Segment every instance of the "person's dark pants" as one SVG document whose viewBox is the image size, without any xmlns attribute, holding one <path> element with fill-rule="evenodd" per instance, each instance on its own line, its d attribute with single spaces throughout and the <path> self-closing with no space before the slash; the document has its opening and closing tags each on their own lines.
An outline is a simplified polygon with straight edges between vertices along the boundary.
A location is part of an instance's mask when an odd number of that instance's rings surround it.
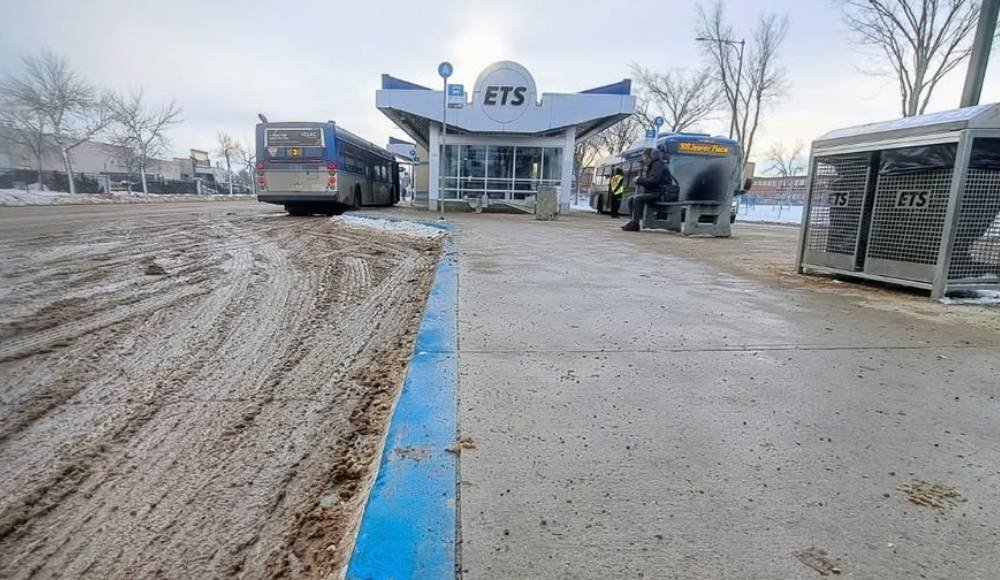
<svg viewBox="0 0 1000 580">
<path fill-rule="evenodd" d="M 637 224 L 641 224 L 644 212 L 646 206 L 658 202 L 661 198 L 661 194 L 657 193 L 646 193 L 635 195 L 631 198 L 631 223 Z"/>
<path fill-rule="evenodd" d="M 610 214 L 614 217 L 618 216 L 622 200 L 622 194 L 617 195 L 613 194 L 610 197 Z"/>
</svg>

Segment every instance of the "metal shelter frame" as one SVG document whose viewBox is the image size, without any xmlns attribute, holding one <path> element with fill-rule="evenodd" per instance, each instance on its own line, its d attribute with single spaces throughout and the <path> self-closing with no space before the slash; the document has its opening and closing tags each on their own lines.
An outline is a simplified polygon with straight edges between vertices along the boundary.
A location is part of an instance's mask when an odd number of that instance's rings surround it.
<svg viewBox="0 0 1000 580">
<path fill-rule="evenodd" d="M 924 289 L 936 300 L 953 291 L 984 289 L 1000 290 L 1000 168 L 979 169 L 969 168 L 974 150 L 1000 145 L 1000 104 L 990 104 L 833 131 L 815 141 L 811 149 L 807 190 L 796 263 L 798 273 L 838 274 Z M 954 152 L 954 165 L 894 172 L 879 171 L 886 156 L 900 155 L 918 149 L 938 146 Z"/>
</svg>

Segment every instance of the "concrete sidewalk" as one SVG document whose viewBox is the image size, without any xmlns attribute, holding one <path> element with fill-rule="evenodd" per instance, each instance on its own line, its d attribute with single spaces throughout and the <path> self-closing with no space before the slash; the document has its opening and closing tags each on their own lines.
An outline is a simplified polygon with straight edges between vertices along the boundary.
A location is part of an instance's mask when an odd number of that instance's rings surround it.
<svg viewBox="0 0 1000 580">
<path fill-rule="evenodd" d="M 794 554 L 813 547 L 825 550 L 847 578 L 996 578 L 1000 573 L 1000 379 L 1000 312 L 982 310 L 957 312 L 914 296 L 787 277 L 794 250 L 795 230 L 739 225 L 732 240 L 688 240 L 660 233 L 624 234 L 607 218 L 587 216 L 546 223 L 523 216 L 448 215 L 459 228 L 459 420 L 461 433 L 477 445 L 460 456 L 459 564 L 465 578 L 819 578 Z M 938 509 L 908 503 L 901 488 L 919 479 L 951 486 L 961 495 L 950 508 Z M 760 256 L 765 245 L 787 249 L 787 262 Z"/>
</svg>

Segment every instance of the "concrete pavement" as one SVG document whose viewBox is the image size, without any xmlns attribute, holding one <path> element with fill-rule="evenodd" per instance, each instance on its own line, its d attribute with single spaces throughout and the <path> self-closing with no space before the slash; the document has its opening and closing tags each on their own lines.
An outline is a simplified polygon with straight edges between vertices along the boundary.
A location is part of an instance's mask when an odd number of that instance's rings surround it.
<svg viewBox="0 0 1000 580">
<path fill-rule="evenodd" d="M 658 233 L 625 235 L 608 219 L 589 215 L 545 223 L 524 216 L 448 215 L 457 226 L 460 257 L 459 310 L 459 419 L 461 435 L 471 437 L 477 446 L 460 456 L 459 564 L 465 578 L 818 578 L 795 554 L 813 547 L 825 550 L 847 578 L 996 578 L 1000 572 L 1000 448 L 994 431 L 1000 416 L 1000 336 L 997 311 L 950 309 L 904 293 L 790 277 L 795 230 L 738 224 L 735 238 L 691 240 Z M 937 509 L 908 503 L 901 488 L 917 479 L 944 484 L 961 494 L 952 507 Z"/>
</svg>

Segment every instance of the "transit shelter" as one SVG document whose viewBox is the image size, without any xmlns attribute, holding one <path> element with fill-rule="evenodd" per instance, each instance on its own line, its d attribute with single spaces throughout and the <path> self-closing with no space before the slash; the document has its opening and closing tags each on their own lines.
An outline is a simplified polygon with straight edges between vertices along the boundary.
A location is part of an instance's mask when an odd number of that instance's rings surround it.
<svg viewBox="0 0 1000 580">
<path fill-rule="evenodd" d="M 797 263 L 799 273 L 843 274 L 930 290 L 932 298 L 940 298 L 950 292 L 985 289 L 1000 290 L 1000 104 L 990 104 L 837 130 L 827 133 L 813 143 Z"/>
<path fill-rule="evenodd" d="M 493 63 L 480 73 L 469 93 L 462 84 L 449 84 L 447 98 L 444 92 L 386 75 L 382 76 L 382 88 L 376 92 L 376 106 L 417 144 L 416 156 L 427 171 L 416 170 L 417 202 L 425 200 L 429 208 L 437 208 L 439 203 L 478 208 L 497 205 L 532 209 L 539 186 L 550 186 L 557 190 L 561 209 L 568 209 L 574 178 L 574 150 L 576 141 L 596 134 L 632 114 L 636 103 L 628 80 L 573 93 L 538 93 L 534 79 L 524 66 L 510 61 Z"/>
</svg>

